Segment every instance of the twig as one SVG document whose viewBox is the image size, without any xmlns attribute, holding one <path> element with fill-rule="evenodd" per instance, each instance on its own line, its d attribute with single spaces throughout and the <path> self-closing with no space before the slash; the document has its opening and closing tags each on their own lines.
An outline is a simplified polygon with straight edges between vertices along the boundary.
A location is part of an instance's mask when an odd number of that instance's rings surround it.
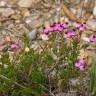
<svg viewBox="0 0 96 96">
<path fill-rule="evenodd" d="M 51 92 L 46 88 L 46 87 L 41 84 L 35 83 L 42 87 L 47 91 L 48 91 L 51 96 L 56 96 Z M 0 74 L 0 78 L 10 81 L 12 81 L 10 79 L 5 76 Z M 26 88 L 26 87 L 16 82 L 13 82 L 14 84 L 22 88 Z"/>
<path fill-rule="evenodd" d="M 60 59 L 58 59 L 55 64 L 53 67 L 52 65 L 52 67 L 47 73 L 48 76 L 54 69 L 55 68 L 58 66 L 59 60 Z"/>
<path fill-rule="evenodd" d="M 10 79 L 5 76 L 0 74 L 0 78 L 10 81 L 12 81 Z M 14 84 L 22 88 L 26 88 L 26 87 L 16 82 L 13 82 Z"/>
<path fill-rule="evenodd" d="M 73 21 L 77 21 L 78 19 L 67 7 L 67 6 L 63 4 L 63 8 L 65 15 L 69 17 L 69 19 Z"/>
<path fill-rule="evenodd" d="M 47 91 L 49 92 L 50 96 L 56 96 L 44 86 L 41 84 L 37 84 L 42 87 Z"/>
</svg>

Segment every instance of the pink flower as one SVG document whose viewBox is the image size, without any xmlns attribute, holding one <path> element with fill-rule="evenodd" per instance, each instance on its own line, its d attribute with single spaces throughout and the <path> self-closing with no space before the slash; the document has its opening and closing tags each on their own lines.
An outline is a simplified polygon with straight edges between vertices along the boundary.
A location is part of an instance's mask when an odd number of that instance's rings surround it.
<svg viewBox="0 0 96 96">
<path fill-rule="evenodd" d="M 77 35 L 75 31 L 68 31 L 70 32 L 66 32 L 68 33 L 66 34 L 68 38 L 72 38 L 76 36 Z"/>
<path fill-rule="evenodd" d="M 85 27 L 84 26 L 80 26 L 79 29 L 81 32 L 85 31 Z"/>
<path fill-rule="evenodd" d="M 49 28 L 44 28 L 44 31 L 42 31 L 46 34 L 49 33 L 53 31 L 53 28 L 51 27 Z"/>
<path fill-rule="evenodd" d="M 80 60 L 79 58 L 75 64 L 75 68 L 76 67 L 82 71 L 84 71 L 86 64 L 85 59 L 84 58 L 80 58 Z"/>
<path fill-rule="evenodd" d="M 49 33 L 49 29 L 48 28 L 44 28 L 43 32 L 45 33 Z"/>
<path fill-rule="evenodd" d="M 69 26 L 67 22 L 62 24 L 60 23 L 55 23 L 49 28 L 44 28 L 43 32 L 47 34 L 51 32 L 57 31 L 61 32 L 65 30 L 63 29 L 67 29 Z"/>
<path fill-rule="evenodd" d="M 80 28 L 81 25 L 78 21 L 75 26 L 76 28 Z"/>
<path fill-rule="evenodd" d="M 75 26 L 77 29 L 80 29 L 78 30 L 82 32 L 85 31 L 86 27 L 86 24 L 85 23 L 81 24 L 82 23 L 77 22 Z"/>
<path fill-rule="evenodd" d="M 53 30 L 56 31 L 61 31 L 59 32 L 63 31 L 63 28 L 60 23 L 57 23 L 53 25 Z"/>
<path fill-rule="evenodd" d="M 96 35 L 91 35 L 89 38 L 90 42 L 96 42 Z"/>
<path fill-rule="evenodd" d="M 11 46 L 11 49 L 19 49 L 20 48 L 19 44 L 18 44 L 14 43 L 16 44 L 11 44 L 10 48 Z"/>
<path fill-rule="evenodd" d="M 69 26 L 67 22 L 65 23 L 63 23 L 62 26 L 64 29 L 67 29 Z"/>
</svg>

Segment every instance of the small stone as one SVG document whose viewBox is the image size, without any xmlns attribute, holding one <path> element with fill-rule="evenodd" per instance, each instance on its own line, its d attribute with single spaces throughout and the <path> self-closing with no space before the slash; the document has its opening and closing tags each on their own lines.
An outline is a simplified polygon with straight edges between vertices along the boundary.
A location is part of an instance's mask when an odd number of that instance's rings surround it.
<svg viewBox="0 0 96 96">
<path fill-rule="evenodd" d="M 37 33 L 37 29 L 33 29 L 31 32 L 30 31 L 28 35 L 31 40 L 32 40 L 36 39 Z"/>
<path fill-rule="evenodd" d="M 7 17 L 8 17 L 14 14 L 15 13 L 13 9 L 9 8 L 5 9 L 2 13 L 2 16 Z"/>
<path fill-rule="evenodd" d="M 8 66 L 7 64 L 4 64 L 4 67 L 5 69 L 9 67 Z"/>
<path fill-rule="evenodd" d="M 47 41 L 45 40 L 49 40 L 48 35 L 44 34 L 42 34 L 39 36 L 43 39 L 41 40 Z"/>
<path fill-rule="evenodd" d="M 82 37 L 81 39 L 86 42 L 90 42 L 88 37 Z"/>
<path fill-rule="evenodd" d="M 94 19 L 90 19 L 92 20 L 88 20 L 86 23 L 86 24 L 88 27 L 88 29 L 90 29 L 94 31 L 96 31 L 96 20 Z"/>
<path fill-rule="evenodd" d="M 96 5 L 93 10 L 93 14 L 96 18 Z"/>
<path fill-rule="evenodd" d="M 33 0 L 19 0 L 18 5 L 21 7 L 31 7 Z"/>
<path fill-rule="evenodd" d="M 26 24 L 30 24 L 31 23 L 31 19 L 26 19 L 25 22 Z"/>
<path fill-rule="evenodd" d="M 22 18 L 22 16 L 18 14 L 14 14 L 10 17 L 13 19 L 18 20 Z"/>
<path fill-rule="evenodd" d="M 18 5 L 21 7 L 31 7 L 33 4 L 33 6 L 38 2 L 41 0 L 19 0 Z"/>
<path fill-rule="evenodd" d="M 70 91 L 67 93 L 62 93 L 64 92 L 58 93 L 54 96 L 77 96 L 76 91 Z"/>
<path fill-rule="evenodd" d="M 21 13 L 23 17 L 27 17 L 30 16 L 30 13 L 28 9 L 23 8 L 21 11 Z"/>
<path fill-rule="evenodd" d="M 55 15 L 53 18 L 54 22 L 57 23 L 58 23 L 60 19 L 59 15 Z"/>
<path fill-rule="evenodd" d="M 37 28 L 42 26 L 43 24 L 43 19 L 38 19 L 34 20 L 31 20 L 30 22 L 30 20 L 26 22 L 29 22 L 29 26 L 32 28 Z"/>
<path fill-rule="evenodd" d="M 79 79 L 73 79 L 75 78 L 71 79 L 70 78 L 69 83 L 70 85 L 75 87 L 80 84 Z"/>
<path fill-rule="evenodd" d="M 4 1 L 0 1 L 0 6 L 5 6 L 6 4 L 6 2 Z"/>
<path fill-rule="evenodd" d="M 30 45 L 30 48 L 35 50 L 39 48 L 39 44 L 35 41 L 34 43 Z"/>
</svg>

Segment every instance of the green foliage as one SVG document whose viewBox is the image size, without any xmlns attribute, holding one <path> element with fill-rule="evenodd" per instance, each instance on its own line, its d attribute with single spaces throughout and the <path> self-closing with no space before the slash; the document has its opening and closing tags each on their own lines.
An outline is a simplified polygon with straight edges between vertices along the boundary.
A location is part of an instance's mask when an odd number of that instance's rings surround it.
<svg viewBox="0 0 96 96">
<path fill-rule="evenodd" d="M 29 46 L 30 40 L 28 37 L 28 34 L 24 32 L 22 35 L 22 39 L 24 43 L 24 47 Z"/>
<path fill-rule="evenodd" d="M 45 64 L 50 65 L 52 65 L 54 63 L 54 59 L 52 57 L 50 53 L 48 53 L 48 51 L 44 53 L 44 60 L 43 60 Z"/>
<path fill-rule="evenodd" d="M 8 94 L 11 96 L 41 96 L 42 93 L 42 95 L 45 93 L 50 93 L 49 90 L 50 90 L 49 87 L 50 84 L 53 89 L 54 87 L 52 83 L 56 82 L 55 83 L 55 87 L 57 87 L 60 80 L 61 82 L 62 80 L 61 85 L 63 85 L 65 86 L 60 89 L 62 90 L 66 90 L 67 87 L 69 83 L 68 83 L 71 78 L 75 78 L 79 76 L 80 76 L 80 72 L 75 68 L 74 64 L 79 54 L 80 47 L 78 43 L 75 39 L 70 40 L 69 45 L 68 44 L 65 39 L 66 38 L 63 38 L 61 33 L 53 33 L 51 36 L 49 41 L 51 45 L 50 46 L 50 47 L 47 46 L 48 42 L 46 42 L 45 47 L 41 53 L 37 52 L 40 50 L 36 50 L 34 51 L 33 49 L 29 48 L 30 43 L 30 41 L 26 33 L 24 33 L 22 37 L 23 37 L 23 41 L 22 48 L 20 51 L 14 52 L 12 53 L 15 53 L 15 57 L 13 54 L 13 59 L 11 58 L 13 60 L 10 60 L 10 51 L 8 52 L 3 52 L 1 56 L 0 63 L 1 61 L 0 72 L 0 91 L 1 95 L 3 93 Z M 49 78 L 51 73 L 51 72 L 55 72 L 54 76 L 51 77 L 53 78 Z M 91 76 L 93 75 L 92 80 L 92 82 L 95 82 L 95 79 L 93 79 L 95 72 L 94 74 L 94 70 Z M 94 89 L 93 85 L 91 85 L 91 89 Z M 29 49 L 26 52 L 26 47 L 28 47 Z M 59 35 L 59 40 L 56 40 L 56 39 Z M 63 64 L 65 67 L 60 68 Z M 54 53 L 49 53 L 52 51 Z M 7 65 L 7 67 L 4 66 Z M 49 80 L 50 79 L 52 80 Z"/>
<path fill-rule="evenodd" d="M 1 61 L 3 64 L 10 64 L 9 54 L 10 53 L 6 52 L 2 54 Z"/>
<path fill-rule="evenodd" d="M 91 95 L 89 96 L 93 95 L 91 96 L 95 96 L 96 94 L 96 64 L 93 64 L 90 71 L 90 89 Z"/>
</svg>

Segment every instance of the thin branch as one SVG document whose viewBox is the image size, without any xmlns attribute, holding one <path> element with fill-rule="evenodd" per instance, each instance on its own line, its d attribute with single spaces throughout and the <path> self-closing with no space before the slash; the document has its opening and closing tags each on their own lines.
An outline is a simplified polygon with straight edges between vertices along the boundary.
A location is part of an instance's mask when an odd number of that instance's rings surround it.
<svg viewBox="0 0 96 96">
<path fill-rule="evenodd" d="M 42 87 L 47 91 L 48 91 L 51 96 L 56 96 L 44 86 L 41 84 L 39 84 L 35 82 L 37 84 Z M 5 76 L 1 74 L 0 73 L 0 78 L 10 81 L 12 80 L 10 79 Z M 26 87 L 16 82 L 13 82 L 14 84 L 22 88 L 26 88 Z"/>
<path fill-rule="evenodd" d="M 58 65 L 59 61 L 59 58 L 54 65 L 54 67 L 53 65 L 51 69 L 50 67 L 50 69 L 47 73 L 48 76 Z"/>
<path fill-rule="evenodd" d="M 0 74 L 0 78 L 10 81 L 12 81 L 10 79 L 5 76 Z M 13 82 L 14 84 L 22 88 L 26 88 L 26 87 L 16 82 Z"/>
</svg>

